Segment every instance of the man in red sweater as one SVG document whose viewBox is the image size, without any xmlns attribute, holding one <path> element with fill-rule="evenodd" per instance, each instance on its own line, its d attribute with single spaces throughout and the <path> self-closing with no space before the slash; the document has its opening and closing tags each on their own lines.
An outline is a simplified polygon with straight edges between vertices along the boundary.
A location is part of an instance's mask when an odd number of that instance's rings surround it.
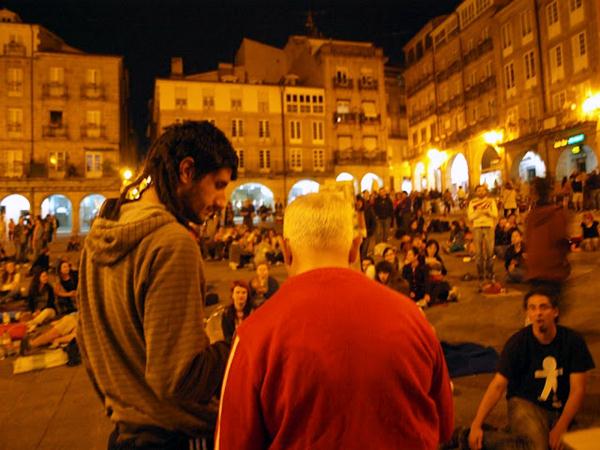
<svg viewBox="0 0 600 450">
<path fill-rule="evenodd" d="M 297 199 L 286 209 L 284 228 L 284 252 L 286 265 L 290 276 L 275 295 L 240 326 L 235 337 L 224 381 L 216 440 L 216 449 L 229 450 L 256 449 L 436 449 L 438 444 L 449 440 L 453 426 L 453 405 L 449 378 L 442 350 L 432 328 L 413 301 L 348 268 L 358 255 L 360 239 L 353 234 L 353 205 L 336 194 L 311 194 Z"/>
</svg>

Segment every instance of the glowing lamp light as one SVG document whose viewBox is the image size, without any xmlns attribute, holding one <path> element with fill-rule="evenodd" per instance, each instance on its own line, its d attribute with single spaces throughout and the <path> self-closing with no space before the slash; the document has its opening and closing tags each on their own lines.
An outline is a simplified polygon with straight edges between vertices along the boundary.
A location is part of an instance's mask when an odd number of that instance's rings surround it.
<svg viewBox="0 0 600 450">
<path fill-rule="evenodd" d="M 597 110 L 600 109 L 600 94 L 596 94 L 594 95 L 589 97 L 584 101 L 582 105 L 582 109 L 585 114 L 589 114 L 592 113 Z"/>
<path fill-rule="evenodd" d="M 52 165 L 56 165 L 57 164 L 57 160 L 56 156 L 51 156 L 49 160 Z"/>
<path fill-rule="evenodd" d="M 132 171 L 129 169 L 124 169 L 122 172 L 122 177 L 123 181 L 130 181 L 133 175 Z"/>
<path fill-rule="evenodd" d="M 447 155 L 445 151 L 441 151 L 437 149 L 433 148 L 434 149 L 430 149 L 427 153 L 427 156 L 429 160 L 432 167 L 436 169 L 440 167 L 446 160 L 447 159 Z"/>
<path fill-rule="evenodd" d="M 503 141 L 503 131 L 493 130 L 487 132 L 483 134 L 483 138 L 485 142 L 486 143 L 492 146 L 496 146 L 497 145 Z"/>
</svg>

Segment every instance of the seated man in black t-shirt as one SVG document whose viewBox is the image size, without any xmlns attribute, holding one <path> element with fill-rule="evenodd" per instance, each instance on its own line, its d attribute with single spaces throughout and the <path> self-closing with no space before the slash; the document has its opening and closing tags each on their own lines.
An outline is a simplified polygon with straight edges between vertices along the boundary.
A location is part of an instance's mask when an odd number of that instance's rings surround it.
<svg viewBox="0 0 600 450">
<path fill-rule="evenodd" d="M 556 297 L 552 293 L 540 288 L 525 294 L 524 305 L 527 316 L 531 324 L 513 335 L 506 344 L 501 355 L 497 372 L 482 399 L 475 418 L 472 423 L 468 439 L 470 449 L 507 448 L 548 449 L 556 450 L 562 448 L 561 440 L 582 404 L 585 394 L 587 372 L 595 366 L 584 339 L 573 330 L 556 324 L 559 314 Z M 505 391 L 508 402 L 509 431 L 483 431 L 482 427 L 485 419 L 502 397 Z"/>
</svg>

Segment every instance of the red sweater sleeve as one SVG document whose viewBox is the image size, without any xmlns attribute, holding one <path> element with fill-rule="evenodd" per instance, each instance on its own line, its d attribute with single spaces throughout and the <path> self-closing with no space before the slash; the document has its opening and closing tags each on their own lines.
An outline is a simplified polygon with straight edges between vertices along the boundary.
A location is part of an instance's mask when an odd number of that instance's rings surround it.
<svg viewBox="0 0 600 450">
<path fill-rule="evenodd" d="M 236 337 L 233 344 L 227 369 L 224 378 L 215 443 L 215 450 L 251 450 L 255 449 L 261 450 L 267 447 L 268 435 L 262 419 L 259 388 L 254 381 L 256 378 L 255 367 L 249 357 L 238 337 Z"/>
<path fill-rule="evenodd" d="M 438 344 L 437 348 L 436 361 L 430 395 L 435 401 L 439 418 L 439 442 L 442 443 L 448 442 L 452 436 L 454 424 L 454 410 L 450 379 L 443 352 L 441 345 Z"/>
</svg>

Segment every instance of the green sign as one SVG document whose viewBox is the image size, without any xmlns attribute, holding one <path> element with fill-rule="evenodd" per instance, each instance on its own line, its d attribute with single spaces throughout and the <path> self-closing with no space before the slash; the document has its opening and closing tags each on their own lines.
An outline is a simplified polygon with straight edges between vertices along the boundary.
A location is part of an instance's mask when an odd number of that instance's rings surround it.
<svg viewBox="0 0 600 450">
<path fill-rule="evenodd" d="M 554 148 L 560 148 L 581 143 L 585 140 L 585 134 L 581 133 L 580 134 L 574 135 L 569 137 L 565 139 L 561 139 L 554 142 Z"/>
</svg>

